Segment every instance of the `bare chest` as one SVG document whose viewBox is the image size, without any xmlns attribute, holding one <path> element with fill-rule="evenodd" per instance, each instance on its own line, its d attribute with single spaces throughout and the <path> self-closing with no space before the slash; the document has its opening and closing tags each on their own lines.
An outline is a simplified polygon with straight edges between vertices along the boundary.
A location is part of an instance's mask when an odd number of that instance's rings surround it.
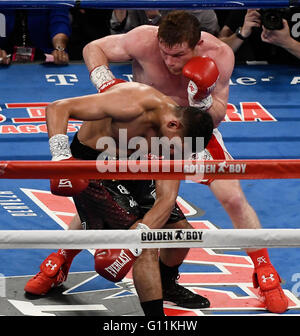
<svg viewBox="0 0 300 336">
<path fill-rule="evenodd" d="M 187 90 L 188 80 L 183 77 L 184 76 L 178 75 L 176 76 L 171 74 L 160 60 L 153 59 L 152 61 L 146 61 L 138 63 L 133 63 L 133 68 L 134 80 L 138 82 L 144 83 L 155 88 L 164 94 L 170 97 L 180 105 L 184 106 L 188 105 L 188 101 Z"/>
</svg>

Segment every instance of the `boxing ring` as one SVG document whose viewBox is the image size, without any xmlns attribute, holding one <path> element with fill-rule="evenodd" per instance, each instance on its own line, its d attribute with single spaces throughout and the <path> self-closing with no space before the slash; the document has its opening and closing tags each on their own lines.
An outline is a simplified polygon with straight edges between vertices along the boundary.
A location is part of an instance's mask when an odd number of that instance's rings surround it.
<svg viewBox="0 0 300 336">
<path fill-rule="evenodd" d="M 300 243 L 299 222 L 300 178 L 299 95 L 300 77 L 299 68 L 290 66 L 260 65 L 236 65 L 231 79 L 229 100 L 226 117 L 220 127 L 226 147 L 236 160 L 228 163 L 226 172 L 218 171 L 220 162 L 202 162 L 203 166 L 215 164 L 214 178 L 238 178 L 249 202 L 257 213 L 262 225 L 263 230 L 233 230 L 229 217 L 207 187 L 191 182 L 194 172 L 183 168 L 179 173 L 150 172 L 131 173 L 129 169 L 121 178 L 168 178 L 183 179 L 177 201 L 198 235 L 191 239 L 179 239 L 175 234 L 168 239 L 161 239 L 163 230 L 153 230 L 153 235 L 143 238 L 141 232 L 135 231 L 116 232 L 66 231 L 75 211 L 73 200 L 52 195 L 49 190 L 49 177 L 79 176 L 100 177 L 94 162 L 51 162 L 45 120 L 45 107 L 53 100 L 87 94 L 95 92 L 84 64 L 74 63 L 67 66 L 54 66 L 50 64 L 16 64 L 8 68 L 0 68 L 0 186 L 0 303 L 0 315 L 13 315 L 61 316 L 72 315 L 120 316 L 142 315 L 133 285 L 131 272 L 121 283 L 115 284 L 95 275 L 92 254 L 92 248 L 103 247 L 193 247 L 181 268 L 180 283 L 211 300 L 211 307 L 201 311 L 165 305 L 165 313 L 170 316 L 231 315 L 268 315 L 251 282 L 253 268 L 250 258 L 242 251 L 243 247 L 272 247 L 269 251 L 271 261 L 284 281 L 282 286 L 289 300 L 289 310 L 282 315 L 300 315 L 300 274 L 298 258 Z M 65 287 L 55 290 L 52 296 L 33 300 L 24 295 L 24 284 L 33 274 L 37 273 L 40 262 L 57 247 L 86 249 L 77 256 L 72 265 L 71 272 Z M 126 8 L 181 8 L 182 1 L 127 1 Z M 212 8 L 237 7 L 237 3 L 230 1 L 184 1 L 184 8 Z M 124 2 L 111 0 L 98 2 L 84 1 L 63 1 L 64 6 L 93 6 L 107 8 L 124 7 Z M 116 77 L 132 80 L 130 64 L 111 64 L 111 68 Z M 29 1 L 0 1 L 0 5 L 19 7 L 41 6 L 41 2 Z M 290 6 L 290 1 L 260 1 L 260 7 L 268 7 L 272 4 L 281 7 Z M 81 121 L 69 120 L 68 134 L 71 138 L 81 126 Z M 44 0 L 42 6 L 60 6 L 59 1 Z M 258 1 L 248 1 L 242 8 L 257 8 Z M 101 173 L 101 178 L 114 178 L 116 173 Z M 230 166 L 245 165 L 245 171 L 234 167 L 230 173 Z M 183 237 L 190 237 L 188 230 Z"/>
</svg>

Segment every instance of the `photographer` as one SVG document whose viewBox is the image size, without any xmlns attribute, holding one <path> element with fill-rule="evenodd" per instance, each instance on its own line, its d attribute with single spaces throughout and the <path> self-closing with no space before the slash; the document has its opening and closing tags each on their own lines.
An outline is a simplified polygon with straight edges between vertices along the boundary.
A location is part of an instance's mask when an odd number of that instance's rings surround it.
<svg viewBox="0 0 300 336">
<path fill-rule="evenodd" d="M 286 64 L 300 64 L 300 6 L 287 9 L 275 9 L 256 10 L 252 9 L 244 10 L 232 10 L 227 17 L 226 21 L 220 32 L 219 37 L 222 41 L 226 43 L 235 51 L 236 63 L 243 63 L 251 61 L 265 61 L 269 63 Z"/>
</svg>

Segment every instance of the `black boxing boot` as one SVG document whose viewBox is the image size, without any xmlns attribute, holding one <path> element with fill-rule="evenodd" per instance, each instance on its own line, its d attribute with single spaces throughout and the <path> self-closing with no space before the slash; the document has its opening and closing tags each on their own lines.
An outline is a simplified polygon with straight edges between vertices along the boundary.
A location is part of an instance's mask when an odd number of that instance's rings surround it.
<svg viewBox="0 0 300 336">
<path fill-rule="evenodd" d="M 198 309 L 209 308 L 210 304 L 209 300 L 205 297 L 194 293 L 186 288 L 178 284 L 177 281 L 180 277 L 178 269 L 180 265 L 174 266 L 175 267 L 170 267 L 164 264 L 159 260 L 162 283 L 163 295 L 163 300 L 173 303 L 181 307 L 193 309 Z"/>
</svg>

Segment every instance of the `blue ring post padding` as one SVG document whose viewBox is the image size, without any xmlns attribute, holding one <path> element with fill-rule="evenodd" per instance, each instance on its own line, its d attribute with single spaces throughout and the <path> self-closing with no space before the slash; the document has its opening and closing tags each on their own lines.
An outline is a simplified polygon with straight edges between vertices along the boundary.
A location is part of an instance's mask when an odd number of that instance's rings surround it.
<svg viewBox="0 0 300 336">
<path fill-rule="evenodd" d="M 148 8 L 171 9 L 194 9 L 198 8 L 205 9 L 230 9 L 253 8 L 280 8 L 289 7 L 291 1 L 287 0 L 280 0 L 282 1 L 274 0 L 247 0 L 243 1 L 213 0 L 193 0 L 195 1 L 187 0 L 142 0 L 144 1 L 136 0 L 127 0 L 123 1 L 117 0 L 105 0 L 100 2 L 99 6 L 107 8 L 128 8 L 143 9 Z M 80 7 L 92 6 L 93 1 L 87 0 L 82 0 Z M 96 6 L 99 4 L 95 4 Z"/>
<path fill-rule="evenodd" d="M 29 1 L 17 0 L 0 0 L 0 10 L 6 8 L 16 9 L 17 8 L 44 8 L 67 7 L 96 8 L 121 8 L 144 9 L 193 9 L 199 8 L 206 9 L 226 9 L 269 8 L 283 8 L 288 7 L 291 5 L 300 5 L 300 0 L 247 0 L 243 1 L 225 0 L 151 0 L 93 0 L 95 1 L 87 0 L 33 0 Z"/>
</svg>

